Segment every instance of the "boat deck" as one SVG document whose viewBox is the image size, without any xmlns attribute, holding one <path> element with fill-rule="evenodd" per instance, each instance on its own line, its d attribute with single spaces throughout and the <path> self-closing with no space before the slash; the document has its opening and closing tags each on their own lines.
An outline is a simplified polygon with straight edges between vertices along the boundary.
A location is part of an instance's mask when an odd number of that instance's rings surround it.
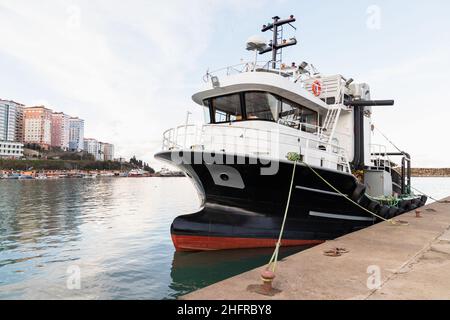
<svg viewBox="0 0 450 320">
<path fill-rule="evenodd" d="M 185 296 L 180 299 L 193 300 L 258 300 L 271 299 L 294 300 L 341 300 L 352 299 L 361 300 L 374 299 L 378 300 L 389 299 L 399 300 L 408 299 L 450 299 L 450 203 L 435 203 L 420 209 L 422 218 L 417 218 L 415 212 L 409 212 L 396 219 L 409 222 L 408 226 L 395 226 L 385 222 L 326 243 L 287 258 L 278 264 L 277 276 L 273 287 L 282 291 L 271 297 L 258 294 L 248 290 L 249 286 L 261 283 L 260 276 L 263 267 L 245 273 Z M 324 252 L 334 248 L 345 248 L 349 252 L 339 257 L 324 256 Z"/>
</svg>

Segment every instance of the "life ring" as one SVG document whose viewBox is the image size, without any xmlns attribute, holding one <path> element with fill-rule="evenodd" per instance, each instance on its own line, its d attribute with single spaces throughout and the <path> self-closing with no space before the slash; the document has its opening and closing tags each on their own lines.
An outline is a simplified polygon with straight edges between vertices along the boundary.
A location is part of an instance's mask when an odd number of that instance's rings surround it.
<svg viewBox="0 0 450 320">
<path fill-rule="evenodd" d="M 312 89 L 313 93 L 316 97 L 319 97 L 321 95 L 322 91 L 322 85 L 320 81 L 316 80 L 312 85 Z"/>
</svg>

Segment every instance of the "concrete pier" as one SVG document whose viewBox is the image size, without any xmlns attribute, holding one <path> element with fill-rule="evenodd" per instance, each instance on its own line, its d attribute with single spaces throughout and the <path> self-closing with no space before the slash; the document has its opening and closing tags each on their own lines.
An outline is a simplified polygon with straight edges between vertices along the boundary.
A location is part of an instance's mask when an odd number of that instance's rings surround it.
<svg viewBox="0 0 450 320">
<path fill-rule="evenodd" d="M 342 300 L 353 299 L 357 300 L 374 299 L 378 300 L 389 299 L 397 300 L 416 299 L 450 299 L 450 203 L 435 203 L 420 209 L 422 218 L 416 217 L 416 211 L 407 213 L 395 219 L 408 222 L 408 226 L 395 226 L 386 222 L 342 237 L 289 257 L 278 264 L 277 277 L 274 282 L 274 287 L 282 292 L 271 297 L 258 294 L 248 290 L 249 286 L 261 284 L 260 275 L 264 267 L 259 268 L 182 297 L 188 300 L 260 300 L 270 299 L 291 300 Z M 324 252 L 334 248 L 345 248 L 349 252 L 339 257 L 327 257 Z"/>
</svg>

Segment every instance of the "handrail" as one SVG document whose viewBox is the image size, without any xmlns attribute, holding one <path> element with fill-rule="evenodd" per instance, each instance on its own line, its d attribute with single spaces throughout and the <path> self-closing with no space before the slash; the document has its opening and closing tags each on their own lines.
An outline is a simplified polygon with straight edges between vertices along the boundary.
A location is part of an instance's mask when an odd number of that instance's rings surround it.
<svg viewBox="0 0 450 320">
<path fill-rule="evenodd" d="M 239 139 L 245 139 L 243 144 L 238 144 L 233 139 L 234 148 L 256 146 L 263 149 L 262 145 L 273 142 L 267 135 L 273 133 L 269 130 L 239 126 L 230 126 L 204 125 L 200 126 L 194 125 L 182 125 L 165 131 L 163 135 L 163 150 L 166 151 L 180 149 L 191 149 L 196 146 L 205 146 L 205 137 L 211 137 L 211 143 L 221 144 L 224 149 L 230 146 L 226 141 L 218 141 L 215 137 Z M 326 160 L 347 168 L 347 172 L 351 172 L 350 166 L 346 150 L 335 143 L 323 141 L 319 135 L 316 137 L 307 137 L 284 132 L 280 132 L 279 135 L 285 138 L 291 138 L 291 142 L 289 139 L 278 141 L 280 145 L 290 146 L 306 150 L 305 157 L 315 157 L 311 154 L 311 150 L 317 153 L 325 153 L 337 157 L 337 160 Z M 243 130 L 245 134 L 239 135 L 233 135 L 226 132 L 217 133 L 216 131 L 213 135 L 208 135 L 206 131 L 211 128 L 225 130 L 229 129 L 238 130 Z M 268 154 L 272 155 L 273 149 L 269 144 L 267 150 L 263 150 Z M 246 135 L 250 132 L 256 132 L 256 135 Z M 194 139 L 187 144 L 188 137 Z M 259 133 L 265 133 L 263 139 Z M 193 132 L 188 129 L 195 129 Z M 317 126 L 310 125 L 312 128 Z"/>
<path fill-rule="evenodd" d="M 228 66 L 215 70 L 211 71 L 207 71 L 203 78 L 204 82 L 208 82 L 212 76 L 216 75 L 226 70 L 226 75 L 228 76 L 233 73 L 258 72 L 262 72 L 259 70 L 272 71 L 281 74 L 285 73 L 287 74 L 289 73 L 285 72 L 290 70 L 284 70 L 281 68 L 273 69 L 271 66 L 272 61 L 262 61 L 257 63 L 253 62 L 245 62 L 238 64 Z M 243 67 L 240 70 L 239 67 Z"/>
<path fill-rule="evenodd" d="M 382 160 L 382 167 L 384 171 L 387 167 L 390 173 L 391 169 L 392 171 L 391 160 L 387 151 L 387 147 L 385 145 L 375 144 L 370 144 L 371 161 L 379 161 L 378 165 L 379 167 Z"/>
</svg>

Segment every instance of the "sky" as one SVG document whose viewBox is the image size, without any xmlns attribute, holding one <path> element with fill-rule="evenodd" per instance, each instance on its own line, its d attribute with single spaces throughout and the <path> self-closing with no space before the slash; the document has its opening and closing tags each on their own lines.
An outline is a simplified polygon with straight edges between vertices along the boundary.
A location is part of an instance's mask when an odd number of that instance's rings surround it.
<svg viewBox="0 0 450 320">
<path fill-rule="evenodd" d="M 450 3 L 444 0 L 414 1 L 362 1 L 236 0 L 151 0 L 0 0 L 0 98 L 18 101 L 28 106 L 42 105 L 86 120 L 85 136 L 116 144 L 116 156 L 127 157 L 134 155 L 156 167 L 161 166 L 152 156 L 161 148 L 163 131 L 184 123 L 187 111 L 193 112 L 192 122 L 202 122 L 203 109 L 192 102 L 191 97 L 202 84 L 202 78 L 206 71 L 252 59 L 253 54 L 245 51 L 245 42 L 251 35 L 260 34 L 261 26 L 276 14 L 283 18 L 293 14 L 298 18 L 296 34 L 300 45 L 285 51 L 285 62 L 311 62 L 324 74 L 340 74 L 371 85 L 372 99 L 395 99 L 396 107 L 379 107 L 374 110 L 374 124 L 400 147 L 411 153 L 415 167 L 450 167 L 450 148 L 446 141 L 449 136 L 450 100 L 450 21 L 447 16 L 450 9 Z"/>
</svg>

